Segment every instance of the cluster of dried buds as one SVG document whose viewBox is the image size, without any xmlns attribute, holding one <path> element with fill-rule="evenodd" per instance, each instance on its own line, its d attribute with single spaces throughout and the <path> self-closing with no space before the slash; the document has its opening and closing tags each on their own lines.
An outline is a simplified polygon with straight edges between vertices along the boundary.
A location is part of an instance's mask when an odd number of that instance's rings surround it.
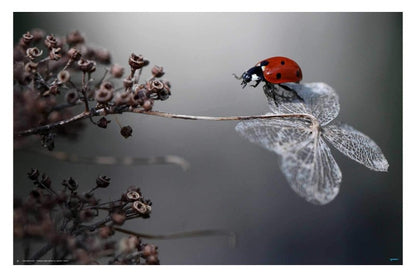
<svg viewBox="0 0 416 277">
<path fill-rule="evenodd" d="M 128 107 L 132 109 L 137 108 L 141 108 L 147 111 L 152 109 L 155 100 L 167 100 L 171 94 L 169 81 L 158 79 L 164 75 L 163 67 L 158 66 L 154 66 L 151 71 L 152 77 L 144 83 L 140 84 L 139 81 L 142 69 L 149 64 L 149 61 L 145 59 L 140 55 L 136 55 L 133 53 L 130 57 L 128 62 L 130 67 L 130 74 L 123 80 L 124 91 L 116 93 L 113 85 L 109 82 L 103 82 L 95 93 L 95 99 L 99 105 L 97 108 L 105 106 Z M 115 64 L 110 70 L 111 74 L 122 77 L 122 68 Z"/>
<path fill-rule="evenodd" d="M 103 109 L 105 113 L 119 113 L 133 109 L 141 109 L 149 112 L 153 107 L 155 100 L 167 100 L 171 94 L 171 87 L 168 81 L 160 79 L 164 74 L 163 67 L 155 66 L 151 69 L 151 77 L 143 83 L 139 82 L 143 68 L 149 65 L 149 61 L 145 59 L 140 55 L 131 54 L 128 60 L 130 72 L 117 89 L 114 81 L 123 77 L 125 68 L 117 64 L 111 64 L 111 56 L 108 50 L 90 47 L 85 44 L 85 37 L 78 31 L 71 32 L 66 37 L 57 37 L 39 30 L 33 30 L 24 34 L 14 49 L 14 103 L 15 133 L 40 126 L 64 121 L 74 116 L 72 108 L 77 105 L 85 104 L 85 111 L 91 111 L 89 102 L 96 101 L 95 111 Z M 64 135 L 77 135 L 82 123 L 68 125 L 62 123 L 56 130 Z M 102 78 L 95 79 L 90 76 L 96 72 L 103 74 Z M 126 137 L 130 136 L 129 130 L 122 130 L 122 135 Z M 97 125 L 105 128 L 110 121 Z M 53 149 L 49 143 L 48 149 Z M 102 69 L 99 65 L 104 65 Z"/>
<path fill-rule="evenodd" d="M 35 29 L 22 35 L 14 50 L 14 125 L 15 133 L 24 130 L 69 119 L 74 116 L 72 107 L 88 99 L 83 98 L 81 83 L 76 81 L 81 72 L 87 71 L 89 75 L 96 67 L 96 63 L 106 65 L 110 63 L 111 57 L 108 51 L 104 49 L 93 48 L 86 45 L 84 37 L 77 31 L 71 33 L 64 37 L 59 37 L 52 35 L 48 35 L 42 30 Z M 81 122 L 56 128 L 56 132 L 69 138 L 75 138 L 83 126 Z M 27 141 L 16 137 L 14 145 L 18 147 Z M 51 150 L 53 143 L 44 146 Z M 50 138 L 50 134 L 41 134 Z M 86 90 L 92 90 L 87 85 Z"/>
<path fill-rule="evenodd" d="M 33 169 L 27 174 L 35 187 L 25 200 L 15 198 L 14 205 L 14 237 L 25 242 L 24 260 L 32 263 L 38 260 L 51 249 L 53 254 L 52 261 L 57 260 L 63 263 L 94 264 L 100 263 L 117 264 L 159 264 L 157 246 L 143 243 L 138 235 L 132 235 L 123 238 L 117 242 L 110 239 L 116 232 L 121 230 L 119 226 L 123 225 L 125 221 L 138 217 L 145 218 L 149 217 L 151 210 L 151 201 L 143 198 L 139 188 L 130 187 L 118 200 L 102 203 L 94 195 L 94 191 L 99 188 L 105 188 L 110 185 L 111 179 L 105 176 L 99 176 L 96 180 L 94 186 L 88 192 L 82 193 L 78 191 L 80 187 L 77 181 L 71 177 L 63 181 L 59 191 L 53 188 L 51 179 L 45 174 L 41 174 L 37 169 Z M 29 243 L 33 241 L 43 240 L 47 245 L 34 253 L 30 253 Z M 103 210 L 106 215 L 100 215 Z"/>
</svg>

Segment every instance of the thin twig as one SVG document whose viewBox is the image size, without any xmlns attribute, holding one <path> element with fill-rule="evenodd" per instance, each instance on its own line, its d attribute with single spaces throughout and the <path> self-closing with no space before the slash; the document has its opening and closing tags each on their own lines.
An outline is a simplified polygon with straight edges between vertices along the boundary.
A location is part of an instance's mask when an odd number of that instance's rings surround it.
<svg viewBox="0 0 416 277">
<path fill-rule="evenodd" d="M 23 131 L 17 133 L 17 136 L 25 136 L 42 133 L 43 132 L 49 131 L 58 127 L 64 126 L 70 123 L 78 121 L 89 117 L 91 113 L 87 112 L 83 112 L 69 119 L 64 120 L 57 122 L 33 128 Z"/>
<path fill-rule="evenodd" d="M 81 91 L 83 95 L 84 99 L 85 107 L 85 112 L 88 112 L 89 110 L 89 106 L 87 96 L 87 90 L 88 80 L 86 83 L 85 76 L 86 78 L 86 74 L 84 71 L 82 74 L 82 87 Z"/>
<path fill-rule="evenodd" d="M 188 120 L 197 120 L 220 121 L 239 121 L 257 119 L 280 118 L 298 118 L 310 120 L 313 125 L 319 125 L 318 121 L 313 115 L 304 113 L 294 114 L 271 114 L 261 115 L 239 116 L 221 116 L 217 117 L 209 116 L 201 116 L 185 115 L 169 113 L 157 111 L 146 111 L 139 109 L 132 110 L 127 110 L 123 112 L 128 112 L 148 115 L 161 117 L 168 118 L 172 118 Z M 95 111 L 92 115 L 88 110 L 71 118 L 54 123 L 37 127 L 22 131 L 17 133 L 17 136 L 25 136 L 42 133 L 64 125 L 90 117 L 101 116 L 112 114 L 118 114 L 121 112 L 113 112 L 106 110 L 103 109 Z"/>
<path fill-rule="evenodd" d="M 307 119 L 313 122 L 317 120 L 313 115 L 300 113 L 298 114 L 271 114 L 261 115 L 239 116 L 220 116 L 216 117 L 208 116 L 200 116 L 184 115 L 155 111 L 146 111 L 137 109 L 130 112 L 162 117 L 167 118 L 172 118 L 190 120 L 196 120 L 219 121 L 239 121 L 256 119 L 279 118 L 300 118 Z"/>
</svg>

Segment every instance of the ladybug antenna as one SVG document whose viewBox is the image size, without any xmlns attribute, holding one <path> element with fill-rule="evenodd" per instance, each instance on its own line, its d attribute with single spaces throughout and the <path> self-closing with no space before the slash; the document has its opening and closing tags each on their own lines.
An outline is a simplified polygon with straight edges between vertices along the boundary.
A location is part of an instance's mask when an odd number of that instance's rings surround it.
<svg viewBox="0 0 416 277">
<path fill-rule="evenodd" d="M 242 79 L 243 75 L 242 74 L 239 78 L 236 74 L 233 73 L 232 75 L 237 79 L 239 80 Z"/>
</svg>

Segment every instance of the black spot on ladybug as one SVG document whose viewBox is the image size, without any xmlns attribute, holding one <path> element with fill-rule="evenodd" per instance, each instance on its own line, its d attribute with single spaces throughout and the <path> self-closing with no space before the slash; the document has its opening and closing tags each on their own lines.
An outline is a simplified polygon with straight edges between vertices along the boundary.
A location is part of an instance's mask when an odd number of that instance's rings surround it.
<svg viewBox="0 0 416 277">
<path fill-rule="evenodd" d="M 285 63 L 285 61 L 283 59 L 281 62 L 281 65 L 284 65 Z"/>
<path fill-rule="evenodd" d="M 276 76 L 277 79 L 281 79 L 281 73 L 277 73 Z"/>
<path fill-rule="evenodd" d="M 265 60 L 266 61 L 262 61 L 260 64 L 260 66 L 267 66 L 269 63 L 269 61 Z"/>
<path fill-rule="evenodd" d="M 298 69 L 296 72 L 296 77 L 300 77 L 300 71 Z"/>
</svg>

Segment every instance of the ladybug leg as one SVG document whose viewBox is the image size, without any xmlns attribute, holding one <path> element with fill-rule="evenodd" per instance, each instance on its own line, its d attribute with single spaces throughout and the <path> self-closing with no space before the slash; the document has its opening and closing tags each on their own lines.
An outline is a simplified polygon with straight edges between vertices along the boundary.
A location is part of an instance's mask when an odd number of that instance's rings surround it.
<svg viewBox="0 0 416 277">
<path fill-rule="evenodd" d="M 258 79 L 254 85 L 250 85 L 254 88 L 257 87 L 262 80 L 260 78 L 259 81 Z"/>
<path fill-rule="evenodd" d="M 283 84 L 278 84 L 279 86 L 285 90 L 286 90 L 286 93 L 284 93 L 281 95 L 283 98 L 292 99 L 298 99 L 302 101 L 303 101 L 303 98 L 302 98 L 298 95 L 296 91 L 289 87 Z"/>
</svg>

